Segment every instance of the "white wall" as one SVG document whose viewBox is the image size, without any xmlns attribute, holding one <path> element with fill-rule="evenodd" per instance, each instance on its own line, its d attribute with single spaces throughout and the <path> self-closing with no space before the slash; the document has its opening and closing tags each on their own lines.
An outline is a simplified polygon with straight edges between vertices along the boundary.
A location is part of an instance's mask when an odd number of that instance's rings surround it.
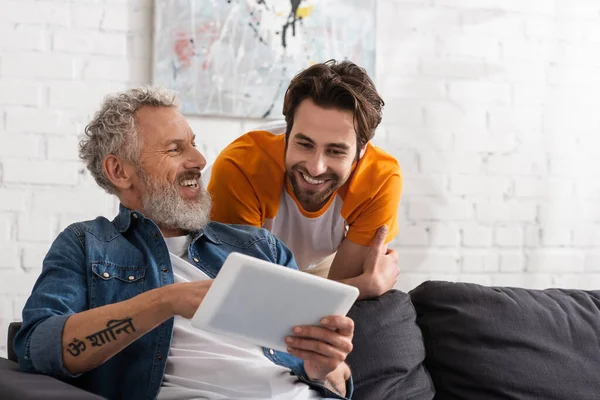
<svg viewBox="0 0 600 400">
<path fill-rule="evenodd" d="M 464 280 L 486 284 L 536 287 L 561 286 L 583 288 L 600 288 L 600 183 L 599 179 L 600 77 L 600 2 L 596 0 L 379 0 L 377 83 L 386 103 L 383 125 L 374 141 L 399 159 L 406 177 L 401 209 L 401 232 L 394 245 L 400 253 L 401 289 L 409 289 L 426 279 Z M 104 94 L 150 81 L 152 0 L 13 0 L 0 0 L 0 355 L 4 349 L 7 322 L 17 320 L 52 239 L 70 222 L 115 213 L 117 201 L 99 191 L 77 159 L 77 138 Z M 192 125 L 209 159 L 255 121 L 191 118 Z"/>
</svg>

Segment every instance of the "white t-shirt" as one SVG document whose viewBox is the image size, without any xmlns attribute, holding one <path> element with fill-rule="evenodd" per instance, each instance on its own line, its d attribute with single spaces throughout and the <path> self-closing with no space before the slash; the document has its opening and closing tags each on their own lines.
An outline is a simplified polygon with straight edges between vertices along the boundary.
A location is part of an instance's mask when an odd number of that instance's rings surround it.
<svg viewBox="0 0 600 400">
<path fill-rule="evenodd" d="M 190 321 L 177 315 L 174 319 L 174 328 L 162 386 L 158 396 L 158 400 L 213 399 L 259 399 L 304 400 L 321 398 L 314 391 L 291 374 L 289 369 L 277 365 L 265 357 L 260 347 L 246 343 L 242 341 L 211 333 L 192 327 Z M 191 241 L 189 235 L 179 237 L 165 238 L 170 254 L 175 283 L 186 282 L 209 279 L 207 275 L 187 261 L 187 249 Z"/>
</svg>

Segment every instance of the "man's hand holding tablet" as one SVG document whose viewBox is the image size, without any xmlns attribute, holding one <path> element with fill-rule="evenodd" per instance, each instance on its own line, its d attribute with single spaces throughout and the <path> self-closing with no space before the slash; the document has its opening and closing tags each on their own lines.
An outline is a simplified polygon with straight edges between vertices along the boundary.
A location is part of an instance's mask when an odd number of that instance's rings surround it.
<svg viewBox="0 0 600 400">
<path fill-rule="evenodd" d="M 314 381 L 320 381 L 333 391 L 345 396 L 345 382 L 349 379 L 351 374 L 348 366 L 344 361 L 353 348 L 352 341 L 354 330 L 354 322 L 350 318 L 338 315 L 325 317 L 321 321 L 321 326 L 300 326 L 292 328 L 294 335 L 286 338 L 289 353 L 304 360 L 304 368 L 309 378 Z"/>
<path fill-rule="evenodd" d="M 345 316 L 359 295 L 357 288 L 239 253 L 230 253 L 194 315 L 191 322 L 194 327 L 215 333 L 227 335 L 256 345 L 289 353 L 305 361 L 304 367 L 309 379 L 320 382 L 339 393 L 345 392 L 345 383 L 351 372 L 344 361 L 351 350 L 354 327 L 353 321 Z"/>
</svg>

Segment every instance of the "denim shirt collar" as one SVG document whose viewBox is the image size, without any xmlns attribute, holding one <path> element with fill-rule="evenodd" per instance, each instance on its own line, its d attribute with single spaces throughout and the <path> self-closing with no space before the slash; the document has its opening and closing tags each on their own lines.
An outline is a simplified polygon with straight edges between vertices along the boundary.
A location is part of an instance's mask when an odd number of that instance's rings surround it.
<svg viewBox="0 0 600 400">
<path fill-rule="evenodd" d="M 145 217 L 144 214 L 137 210 L 132 210 L 120 203 L 119 206 L 119 214 L 114 218 L 113 222 L 118 231 L 121 233 L 128 231 L 131 226 L 132 219 L 144 219 L 151 220 Z M 192 243 L 195 243 L 200 237 L 204 237 L 211 242 L 217 244 L 221 244 L 221 241 L 219 237 L 209 224 L 201 230 L 192 234 L 193 238 Z"/>
</svg>

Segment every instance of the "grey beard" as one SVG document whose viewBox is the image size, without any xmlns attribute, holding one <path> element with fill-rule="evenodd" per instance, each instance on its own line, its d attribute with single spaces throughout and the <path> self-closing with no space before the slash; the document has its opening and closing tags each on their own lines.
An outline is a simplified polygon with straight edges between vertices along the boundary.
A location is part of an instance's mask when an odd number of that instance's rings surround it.
<svg viewBox="0 0 600 400">
<path fill-rule="evenodd" d="M 145 188 L 145 192 L 142 201 L 143 211 L 146 217 L 151 219 L 160 227 L 183 230 L 187 232 L 198 232 L 210 222 L 210 213 L 212 202 L 209 194 L 203 186 L 200 179 L 198 183 L 201 189 L 201 195 L 199 200 L 193 202 L 184 200 L 179 194 L 175 185 L 165 182 L 152 181 L 145 172 L 141 171 L 140 177 L 144 184 Z"/>
</svg>

